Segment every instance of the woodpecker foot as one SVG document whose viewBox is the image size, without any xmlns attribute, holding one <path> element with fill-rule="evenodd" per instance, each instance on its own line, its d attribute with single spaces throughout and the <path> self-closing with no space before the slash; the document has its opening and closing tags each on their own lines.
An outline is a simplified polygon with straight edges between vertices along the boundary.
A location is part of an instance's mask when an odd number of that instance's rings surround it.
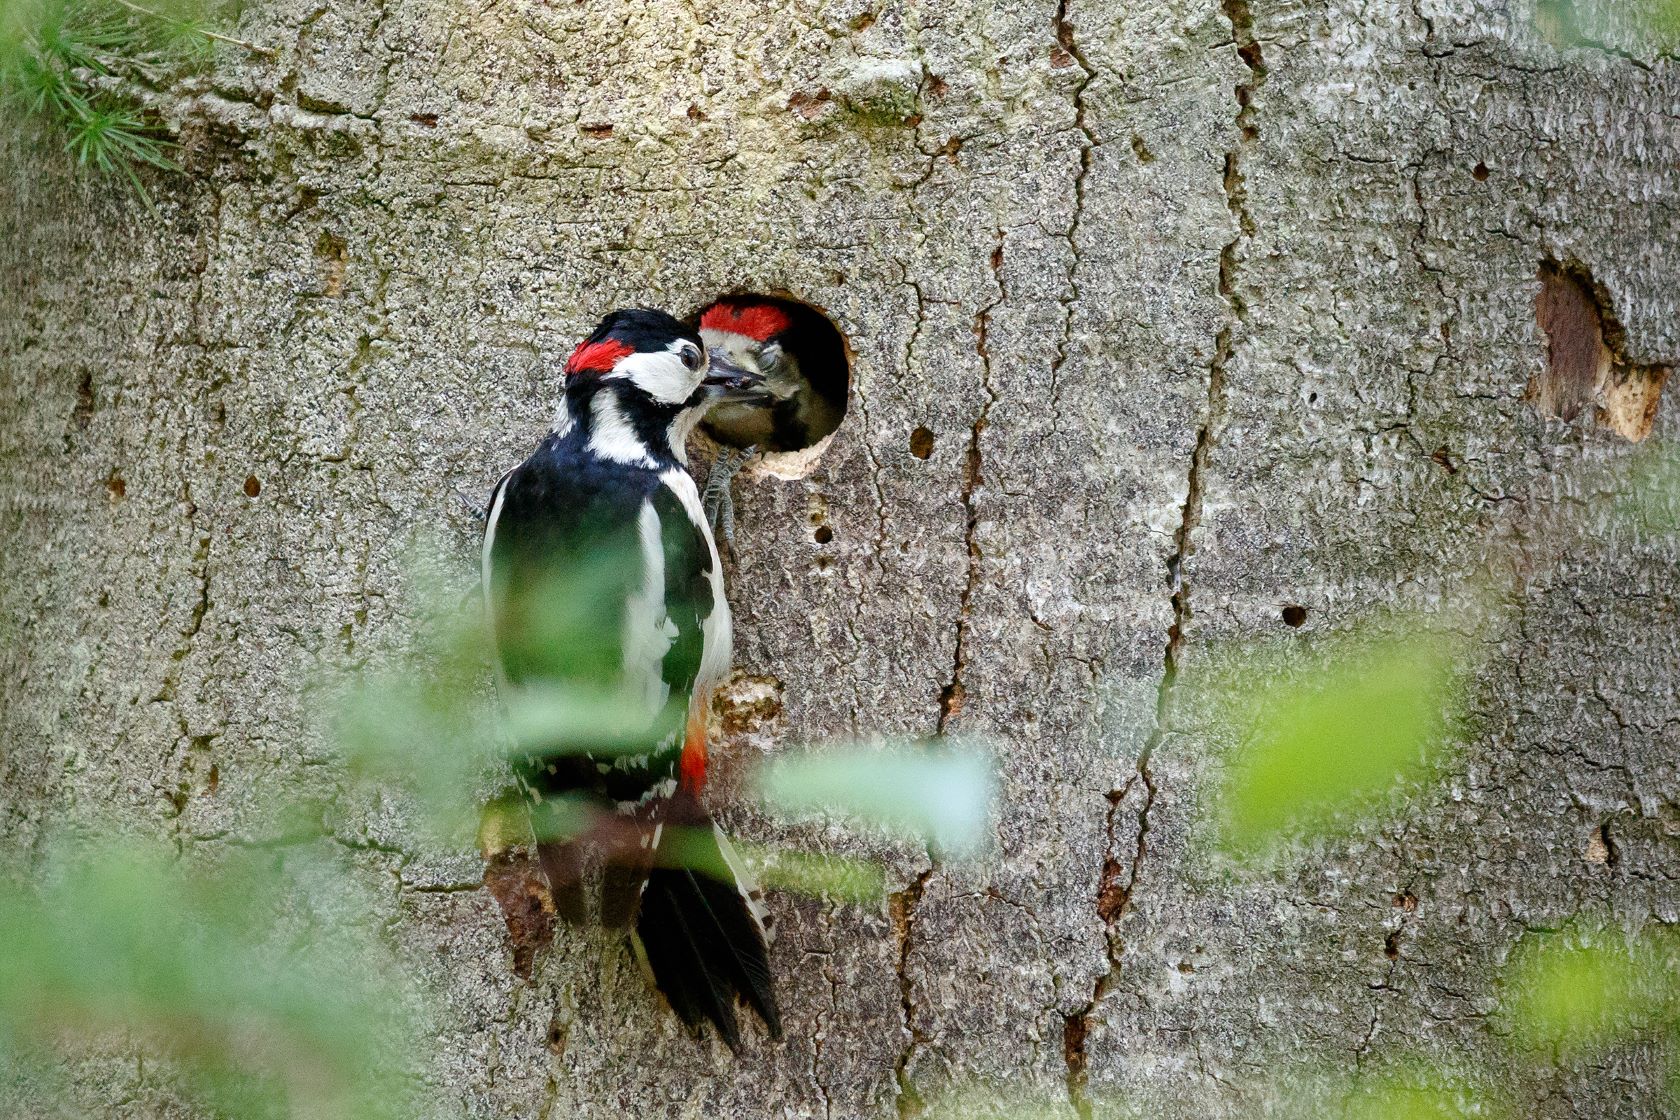
<svg viewBox="0 0 1680 1120">
<path fill-rule="evenodd" d="M 702 496 L 703 510 L 708 521 L 722 536 L 725 542 L 733 549 L 734 525 L 734 506 L 731 489 L 732 478 L 757 452 L 756 446 L 743 449 L 724 447 L 713 462 Z"/>
<path fill-rule="evenodd" d="M 465 508 L 474 521 L 482 524 L 488 519 L 488 508 L 484 506 L 479 506 L 458 489 L 455 489 L 455 495 Z"/>
</svg>

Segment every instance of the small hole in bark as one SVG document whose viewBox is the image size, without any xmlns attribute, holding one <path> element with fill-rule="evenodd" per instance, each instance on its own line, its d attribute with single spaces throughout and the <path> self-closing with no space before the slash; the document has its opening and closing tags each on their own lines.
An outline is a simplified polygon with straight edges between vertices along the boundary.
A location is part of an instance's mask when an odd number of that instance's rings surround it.
<svg viewBox="0 0 1680 1120">
<path fill-rule="evenodd" d="M 262 488 L 261 481 L 254 475 L 249 475 L 244 482 L 243 487 L 243 491 L 248 498 L 255 498 L 260 495 Z"/>
<path fill-rule="evenodd" d="M 1479 182 L 1485 182 L 1490 176 L 1491 172 L 1485 163 L 1478 162 L 1472 170 L 1472 175 L 1475 180 Z"/>
<path fill-rule="evenodd" d="M 803 451 L 821 443 L 837 429 L 846 413 L 851 370 L 851 350 L 844 335 L 819 308 L 784 293 L 741 292 L 718 297 L 689 317 L 700 330 L 708 348 L 722 350 L 739 364 L 764 374 L 771 400 L 720 404 L 709 413 L 702 427 L 708 436 L 727 447 L 754 447 L 770 456 Z M 785 464 L 784 477 L 800 477 L 810 465 Z M 779 473 L 771 463 L 769 473 Z"/>
<path fill-rule="evenodd" d="M 123 499 L 126 495 L 126 480 L 113 469 L 106 481 L 106 487 L 110 495 L 115 499 Z"/>
<path fill-rule="evenodd" d="M 834 536 L 832 528 L 826 525 L 817 528 L 813 534 L 813 538 L 817 544 L 827 544 L 831 542 Z"/>
<path fill-rule="evenodd" d="M 1384 945 L 1384 956 L 1391 960 L 1398 958 L 1401 933 L 1398 929 L 1387 935 Z"/>
<path fill-rule="evenodd" d="M 1308 613 L 1306 608 L 1298 605 L 1291 604 L 1284 607 L 1281 613 L 1282 621 L 1291 627 L 1298 628 L 1306 622 Z"/>
<path fill-rule="evenodd" d="M 912 455 L 918 459 L 925 460 L 931 456 L 936 441 L 933 432 L 925 426 L 918 426 L 910 435 L 910 450 Z"/>
</svg>

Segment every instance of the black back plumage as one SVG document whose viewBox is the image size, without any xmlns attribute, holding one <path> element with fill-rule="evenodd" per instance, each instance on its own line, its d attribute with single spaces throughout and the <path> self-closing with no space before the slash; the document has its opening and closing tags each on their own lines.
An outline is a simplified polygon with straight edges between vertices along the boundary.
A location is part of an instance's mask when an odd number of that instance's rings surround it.
<svg viewBox="0 0 1680 1120">
<path fill-rule="evenodd" d="M 709 551 L 673 494 L 660 483 L 658 470 L 608 461 L 587 453 L 584 436 L 575 428 L 565 435 L 550 435 L 527 461 L 508 475 L 492 502 L 497 515 L 490 553 L 490 591 L 500 666 L 507 681 L 515 685 L 551 683 L 605 696 L 623 674 L 625 604 L 642 590 L 645 572 L 638 522 L 643 505 L 651 501 L 660 519 L 665 571 L 665 610 L 676 631 L 661 668 L 670 697 L 648 734 L 644 753 L 619 741 L 600 741 L 562 727 L 523 764 L 521 777 L 540 794 L 584 792 L 615 801 L 633 800 L 674 775 L 684 720 L 703 654 L 703 620 L 713 611 Z"/>
</svg>

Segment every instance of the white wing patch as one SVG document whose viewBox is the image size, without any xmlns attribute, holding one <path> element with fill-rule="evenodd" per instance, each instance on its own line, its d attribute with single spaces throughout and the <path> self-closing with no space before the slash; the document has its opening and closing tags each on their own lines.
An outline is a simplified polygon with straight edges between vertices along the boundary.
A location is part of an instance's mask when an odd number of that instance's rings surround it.
<svg viewBox="0 0 1680 1120">
<path fill-rule="evenodd" d="M 705 543 L 710 561 L 708 577 L 713 599 L 713 610 L 702 621 L 702 657 L 690 703 L 702 705 L 708 702 L 711 690 L 727 676 L 732 660 L 732 632 L 730 612 L 723 586 L 721 562 L 710 527 L 703 512 L 697 487 L 691 475 L 681 468 L 666 471 L 660 477 L 661 484 L 673 492 Z"/>
<path fill-rule="evenodd" d="M 481 585 L 486 624 L 491 640 L 494 645 L 496 615 L 492 586 L 492 554 L 500 515 L 502 511 L 506 489 L 517 467 L 505 473 L 498 481 L 492 493 L 489 511 L 487 515 L 481 548 Z M 492 657 L 496 683 L 500 694 L 506 695 L 508 685 L 500 656 Z"/>
<path fill-rule="evenodd" d="M 678 629 L 667 613 L 665 561 L 660 519 L 651 501 L 644 501 L 637 524 L 642 566 L 642 582 L 626 600 L 621 643 L 626 701 L 636 709 L 646 712 L 651 721 L 662 711 L 670 695 L 670 686 L 663 678 L 663 660 L 678 636 Z"/>
</svg>

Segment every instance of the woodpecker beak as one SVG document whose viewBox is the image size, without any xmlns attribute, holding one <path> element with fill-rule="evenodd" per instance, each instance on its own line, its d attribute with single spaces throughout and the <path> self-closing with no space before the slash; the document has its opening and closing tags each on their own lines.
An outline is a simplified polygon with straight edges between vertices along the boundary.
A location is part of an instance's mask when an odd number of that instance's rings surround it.
<svg viewBox="0 0 1680 1120">
<path fill-rule="evenodd" d="M 719 391 L 724 399 L 748 400 L 755 399 L 763 393 L 764 379 L 762 374 L 736 364 L 722 348 L 712 348 L 710 352 L 709 373 L 703 384 Z"/>
</svg>

